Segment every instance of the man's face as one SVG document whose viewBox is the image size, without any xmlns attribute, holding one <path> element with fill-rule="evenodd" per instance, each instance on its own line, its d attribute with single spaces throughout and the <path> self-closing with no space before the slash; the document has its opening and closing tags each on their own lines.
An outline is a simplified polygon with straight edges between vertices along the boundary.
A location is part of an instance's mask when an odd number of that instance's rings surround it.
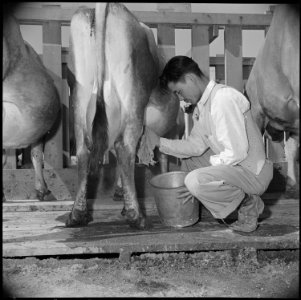
<svg viewBox="0 0 301 300">
<path fill-rule="evenodd" d="M 187 103 L 195 105 L 199 100 L 201 96 L 201 92 L 199 87 L 197 83 L 196 76 L 193 74 L 185 74 L 182 79 L 176 82 L 169 82 L 168 85 L 169 90 L 176 94 L 181 102 L 182 101 L 183 101 Z"/>
</svg>

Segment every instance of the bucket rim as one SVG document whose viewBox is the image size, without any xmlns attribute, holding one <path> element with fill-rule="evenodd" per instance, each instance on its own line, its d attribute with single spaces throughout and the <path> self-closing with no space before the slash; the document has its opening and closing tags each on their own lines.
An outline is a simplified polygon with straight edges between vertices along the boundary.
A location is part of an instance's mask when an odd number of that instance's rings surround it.
<svg viewBox="0 0 301 300">
<path fill-rule="evenodd" d="M 153 177 L 149 180 L 150 185 L 153 187 L 161 189 L 177 189 L 177 188 L 185 186 L 184 182 L 183 185 L 176 187 L 164 187 L 164 188 L 155 184 L 152 182 L 154 178 L 156 178 L 164 176 L 168 174 L 177 174 L 182 173 L 183 175 L 183 173 L 187 175 L 190 172 L 180 171 L 170 171 L 172 172 L 168 172 L 161 174 L 159 174 Z"/>
</svg>

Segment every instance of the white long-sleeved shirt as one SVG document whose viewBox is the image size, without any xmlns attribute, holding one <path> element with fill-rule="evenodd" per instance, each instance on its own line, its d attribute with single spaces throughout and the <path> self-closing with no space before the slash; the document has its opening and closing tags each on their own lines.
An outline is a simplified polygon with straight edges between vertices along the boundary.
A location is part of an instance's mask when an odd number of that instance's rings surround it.
<svg viewBox="0 0 301 300">
<path fill-rule="evenodd" d="M 202 121 L 202 107 L 209 97 L 212 90 L 216 83 L 210 80 L 193 114 L 194 124 L 190 134 L 186 140 L 172 140 L 164 138 L 160 138 L 160 145 L 159 150 L 164 153 L 181 158 L 185 158 L 202 155 L 209 147 L 206 138 L 210 139 L 211 144 L 216 145 L 212 151 L 216 153 L 210 157 L 210 162 L 212 166 L 221 165 L 235 165 L 244 160 L 247 156 L 249 147 L 244 118 L 244 113 L 250 109 L 250 105 L 247 99 L 238 91 L 230 87 L 226 87 L 219 89 L 211 100 L 211 116 L 209 118 L 215 134 L 209 137 L 204 138 L 202 134 L 204 131 Z"/>
</svg>

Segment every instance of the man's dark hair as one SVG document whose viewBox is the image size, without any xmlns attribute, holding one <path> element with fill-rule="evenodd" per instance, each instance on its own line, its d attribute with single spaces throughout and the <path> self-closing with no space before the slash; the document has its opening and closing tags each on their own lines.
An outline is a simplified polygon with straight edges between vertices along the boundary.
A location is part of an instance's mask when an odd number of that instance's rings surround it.
<svg viewBox="0 0 301 300">
<path fill-rule="evenodd" d="M 193 73 L 201 78 L 206 77 L 202 71 L 200 69 L 197 63 L 192 59 L 186 56 L 175 56 L 168 61 L 159 79 L 160 79 L 160 87 L 166 89 L 169 82 L 177 82 L 181 80 L 182 76 L 188 73 Z"/>
</svg>

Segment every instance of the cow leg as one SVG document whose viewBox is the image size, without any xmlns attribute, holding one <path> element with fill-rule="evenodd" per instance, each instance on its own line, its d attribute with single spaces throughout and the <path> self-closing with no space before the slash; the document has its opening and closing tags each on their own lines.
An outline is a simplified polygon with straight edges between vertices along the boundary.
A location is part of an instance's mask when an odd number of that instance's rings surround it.
<svg viewBox="0 0 301 300">
<path fill-rule="evenodd" d="M 129 129 L 125 129 L 123 138 L 115 143 L 115 148 L 117 155 L 118 163 L 120 167 L 120 172 L 121 178 L 124 194 L 124 207 L 121 214 L 126 217 L 127 220 L 131 227 L 134 227 L 139 229 L 143 229 L 149 226 L 146 221 L 145 217 L 142 213 L 137 200 L 137 196 L 135 186 L 134 177 L 135 159 L 136 151 L 136 147 L 141 131 L 127 128 Z"/>
<path fill-rule="evenodd" d="M 77 139 L 78 151 L 77 150 L 78 164 L 78 190 L 74 204 L 71 212 L 66 223 L 66 227 L 82 226 L 86 226 L 89 222 L 93 220 L 92 215 L 89 213 L 87 203 L 87 190 L 88 170 L 88 166 L 89 152 L 83 140 L 81 139 L 80 143 L 78 143 L 79 139 Z"/>
<path fill-rule="evenodd" d="M 124 199 L 124 193 L 122 185 L 121 175 L 120 173 L 120 169 L 119 165 L 117 165 L 116 170 L 116 178 L 117 178 L 115 186 L 115 191 L 113 196 L 113 200 L 116 201 L 123 201 Z"/>
<path fill-rule="evenodd" d="M 41 201 L 53 201 L 57 200 L 48 188 L 46 183 L 44 179 L 43 170 L 43 143 L 44 142 L 40 141 L 36 143 L 31 145 L 31 158 L 35 172 L 35 186 L 36 194 L 37 198 Z"/>
<path fill-rule="evenodd" d="M 285 154 L 287 162 L 288 168 L 287 172 L 286 193 L 286 197 L 293 198 L 298 198 L 299 196 L 299 189 L 298 178 L 297 180 L 298 174 L 297 176 L 299 162 L 298 153 L 299 146 L 297 141 L 291 137 L 290 136 L 286 142 L 285 140 Z"/>
</svg>

